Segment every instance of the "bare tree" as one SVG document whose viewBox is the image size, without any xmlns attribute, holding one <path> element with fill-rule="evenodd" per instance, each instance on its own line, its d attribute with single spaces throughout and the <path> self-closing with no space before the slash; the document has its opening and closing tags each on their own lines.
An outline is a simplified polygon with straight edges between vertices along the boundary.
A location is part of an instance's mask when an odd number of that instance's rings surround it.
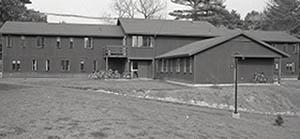
<svg viewBox="0 0 300 139">
<path fill-rule="evenodd" d="M 116 12 L 119 17 L 121 17 L 134 18 L 136 13 L 136 4 L 135 0 L 114 0 L 113 7 L 114 11 Z"/>
<path fill-rule="evenodd" d="M 138 0 L 136 5 L 136 9 L 138 13 L 139 13 L 146 19 L 152 18 L 156 16 L 160 16 L 158 15 L 157 14 L 166 8 L 166 2 L 162 2 L 161 0 Z"/>
<path fill-rule="evenodd" d="M 114 0 L 113 7 L 114 10 L 119 17 L 134 18 L 138 15 L 139 15 L 145 18 L 146 19 L 151 18 L 162 17 L 162 16 L 158 14 L 166 8 L 166 2 L 163 2 L 163 0 Z"/>
</svg>

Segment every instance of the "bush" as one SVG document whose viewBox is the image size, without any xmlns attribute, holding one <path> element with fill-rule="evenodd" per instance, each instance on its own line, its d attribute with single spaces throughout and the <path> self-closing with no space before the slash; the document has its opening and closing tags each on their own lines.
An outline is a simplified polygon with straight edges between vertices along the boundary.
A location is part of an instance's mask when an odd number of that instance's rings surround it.
<svg viewBox="0 0 300 139">
<path fill-rule="evenodd" d="M 130 73 L 126 72 L 125 72 L 122 74 L 120 74 L 117 70 L 113 71 L 114 70 L 110 69 L 107 71 L 98 71 L 90 74 L 89 77 L 91 79 L 101 79 L 99 80 L 104 79 L 127 79 L 131 78 L 130 75 Z"/>
<path fill-rule="evenodd" d="M 277 115 L 277 119 L 276 117 L 274 125 L 279 126 L 281 126 L 284 122 L 283 118 L 279 115 Z"/>
</svg>

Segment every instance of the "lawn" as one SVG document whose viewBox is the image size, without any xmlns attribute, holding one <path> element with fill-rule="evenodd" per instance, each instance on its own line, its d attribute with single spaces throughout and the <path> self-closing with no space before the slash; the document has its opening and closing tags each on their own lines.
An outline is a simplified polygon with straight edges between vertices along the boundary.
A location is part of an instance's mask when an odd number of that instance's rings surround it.
<svg viewBox="0 0 300 139">
<path fill-rule="evenodd" d="M 82 79 L 0 79 L 0 138 L 44 138 L 48 139 L 59 138 L 143 138 L 147 139 L 164 138 L 197 138 L 202 139 L 214 138 L 218 139 L 233 138 L 252 138 L 277 139 L 287 138 L 294 139 L 300 137 L 300 119 L 296 116 L 283 116 L 285 122 L 282 127 L 273 125 L 275 116 L 241 112 L 241 119 L 236 120 L 231 117 L 231 112 L 227 110 L 223 110 L 171 103 L 166 103 L 159 101 L 140 99 L 133 97 L 109 94 L 94 91 L 93 88 L 100 89 L 109 89 L 112 91 L 135 92 L 132 90 L 149 90 L 153 92 L 167 92 L 167 94 L 174 92 L 180 92 L 184 93 L 197 88 L 189 88 L 170 84 L 158 81 L 98 81 Z M 297 83 L 292 83 L 287 82 L 278 89 L 300 89 Z M 207 91 L 217 90 L 221 93 L 224 88 L 206 88 Z M 278 88 L 270 87 L 276 91 Z"/>
<path fill-rule="evenodd" d="M 167 83 L 163 81 L 151 80 L 105 80 L 107 81 L 100 80 L 78 79 L 61 79 L 53 78 L 49 79 L 37 78 L 31 78 L 27 79 L 8 79 L 9 81 L 28 84 L 43 85 L 60 87 L 87 90 L 99 90 L 103 92 L 108 92 L 142 98 L 176 102 L 195 105 L 205 106 L 215 108 L 219 108 L 233 110 L 234 94 L 233 87 L 199 87 L 197 88 L 181 86 Z M 280 86 L 245 86 L 239 87 L 238 97 L 239 103 L 239 109 L 243 111 L 263 113 L 289 112 L 294 113 L 300 111 L 300 81 L 286 81 Z"/>
</svg>

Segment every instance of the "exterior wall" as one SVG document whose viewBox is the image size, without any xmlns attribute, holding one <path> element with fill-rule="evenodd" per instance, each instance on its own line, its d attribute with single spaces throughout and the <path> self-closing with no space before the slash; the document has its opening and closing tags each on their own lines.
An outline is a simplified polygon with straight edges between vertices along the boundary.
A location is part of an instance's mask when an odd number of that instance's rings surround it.
<svg viewBox="0 0 300 139">
<path fill-rule="evenodd" d="M 179 37 L 161 36 L 157 36 L 157 38 L 155 38 L 155 56 L 158 56 L 167 52 L 183 46 L 190 43 L 197 41 L 200 41 L 208 38 L 200 37 Z"/>
<path fill-rule="evenodd" d="M 189 71 L 189 67 L 185 73 L 184 70 L 184 65 L 185 67 L 183 60 L 187 60 L 185 59 L 187 58 L 191 59 L 191 57 L 182 57 L 184 58 L 180 58 L 180 72 L 177 72 L 176 69 L 176 63 L 177 59 L 167 59 L 169 60 L 168 69 L 167 71 L 162 71 L 162 64 L 161 60 L 156 60 L 157 65 L 155 73 L 155 77 L 156 79 L 160 79 L 176 81 L 189 83 L 193 83 L 194 79 L 194 70 L 192 65 L 192 72 Z M 172 63 L 172 64 L 169 63 L 173 62 Z M 172 67 L 172 71 L 171 69 Z"/>
<path fill-rule="evenodd" d="M 149 48 L 141 47 L 140 48 L 136 47 L 131 47 L 132 45 L 132 36 L 134 35 L 128 35 L 126 38 L 126 45 L 131 48 L 129 48 L 129 57 L 144 57 L 149 58 L 149 57 L 153 58 L 153 54 L 154 56 L 158 56 L 162 54 L 175 49 L 181 47 L 185 45 L 193 42 L 203 40 L 208 38 L 202 37 L 189 37 L 171 36 L 158 36 L 154 37 L 153 48 Z"/>
<path fill-rule="evenodd" d="M 282 59 L 281 64 L 282 69 L 281 70 L 282 73 L 281 73 L 283 77 L 296 77 L 300 74 L 299 72 L 300 66 L 300 62 L 299 58 L 300 56 L 299 47 L 299 43 L 280 43 L 270 42 L 272 43 L 268 43 L 278 49 L 287 53 L 291 56 L 290 57 Z M 295 71 L 293 72 L 289 71 L 286 66 L 287 66 L 288 63 L 293 63 L 291 62 L 295 63 Z M 278 61 L 275 62 L 278 63 Z"/>
<path fill-rule="evenodd" d="M 280 57 L 279 55 L 255 42 L 252 41 L 246 38 L 241 36 L 212 48 L 201 53 L 195 55 L 194 62 L 194 70 L 196 71 L 194 75 L 196 85 L 197 84 L 208 84 L 229 83 L 233 83 L 233 65 L 234 67 L 233 59 L 233 55 L 236 51 L 243 55 L 272 55 Z M 250 70 L 244 73 L 254 72 L 258 72 L 259 73 L 264 72 L 268 75 L 273 73 L 273 70 L 267 72 L 265 71 L 252 71 L 252 69 L 248 69 Z M 264 65 L 257 64 L 258 69 L 262 69 Z M 239 77 L 239 81 L 242 81 L 241 77 Z M 268 66 L 274 66 L 273 64 Z"/>
<path fill-rule="evenodd" d="M 3 54 L 4 74 L 9 73 L 15 73 L 12 69 L 12 60 L 21 60 L 21 71 L 17 72 L 19 76 L 22 72 L 24 76 L 28 75 L 31 76 L 33 72 L 37 75 L 40 74 L 68 73 L 70 74 L 85 73 L 91 73 L 94 67 L 93 61 L 96 60 L 97 62 L 97 70 L 105 70 L 104 47 L 107 45 L 122 45 L 122 38 L 101 38 L 93 37 L 93 48 L 84 48 L 84 37 L 72 37 L 74 44 L 73 49 L 69 48 L 69 37 L 61 37 L 61 49 L 56 48 L 56 40 L 58 36 L 45 36 L 45 46 L 42 48 L 38 48 L 36 45 L 36 36 L 25 36 L 25 46 L 23 49 L 21 46 L 21 36 L 10 36 L 13 43 L 11 48 L 6 47 L 7 36 L 4 36 Z M 70 60 L 70 71 L 62 71 L 61 60 Z M 38 61 L 38 68 L 36 72 L 32 71 L 32 60 L 34 59 Z M 50 71 L 46 72 L 45 64 L 47 59 L 50 60 Z M 80 61 L 84 59 L 84 71 L 80 71 Z M 9 75 L 14 75 L 12 74 L 6 74 Z"/>
</svg>

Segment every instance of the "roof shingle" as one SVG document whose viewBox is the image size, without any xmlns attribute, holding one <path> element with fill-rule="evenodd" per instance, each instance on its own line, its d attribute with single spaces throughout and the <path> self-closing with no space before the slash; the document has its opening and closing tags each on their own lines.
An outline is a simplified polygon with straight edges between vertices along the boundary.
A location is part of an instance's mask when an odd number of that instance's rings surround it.
<svg viewBox="0 0 300 139">
<path fill-rule="evenodd" d="M 99 25 L 77 24 L 67 24 L 61 23 L 63 24 L 51 23 L 47 23 L 27 22 L 6 22 L 0 30 L 0 33 L 5 34 L 17 34 L 38 35 L 51 35 L 72 36 L 93 36 L 114 37 L 120 37 L 124 36 L 123 32 L 120 26 L 112 25 Z"/>
<path fill-rule="evenodd" d="M 189 44 L 178 48 L 161 55 L 156 57 L 157 58 L 169 58 L 180 57 L 191 56 L 204 51 L 215 46 L 239 36 L 243 35 L 259 43 L 277 53 L 285 57 L 289 57 L 289 55 L 271 46 L 264 42 L 263 42 L 250 34 L 238 32 L 236 32 L 234 33 L 229 34 L 219 37 L 213 38 L 195 42 Z"/>
<path fill-rule="evenodd" d="M 184 21 L 173 20 L 169 20 L 139 19 L 133 19 L 121 18 L 118 20 L 118 24 L 120 24 L 123 28 L 125 33 L 128 34 L 134 34 L 155 35 L 160 35 L 181 36 L 207 36 L 211 37 L 216 36 L 210 32 L 216 28 L 211 24 L 207 22 Z"/>
</svg>

